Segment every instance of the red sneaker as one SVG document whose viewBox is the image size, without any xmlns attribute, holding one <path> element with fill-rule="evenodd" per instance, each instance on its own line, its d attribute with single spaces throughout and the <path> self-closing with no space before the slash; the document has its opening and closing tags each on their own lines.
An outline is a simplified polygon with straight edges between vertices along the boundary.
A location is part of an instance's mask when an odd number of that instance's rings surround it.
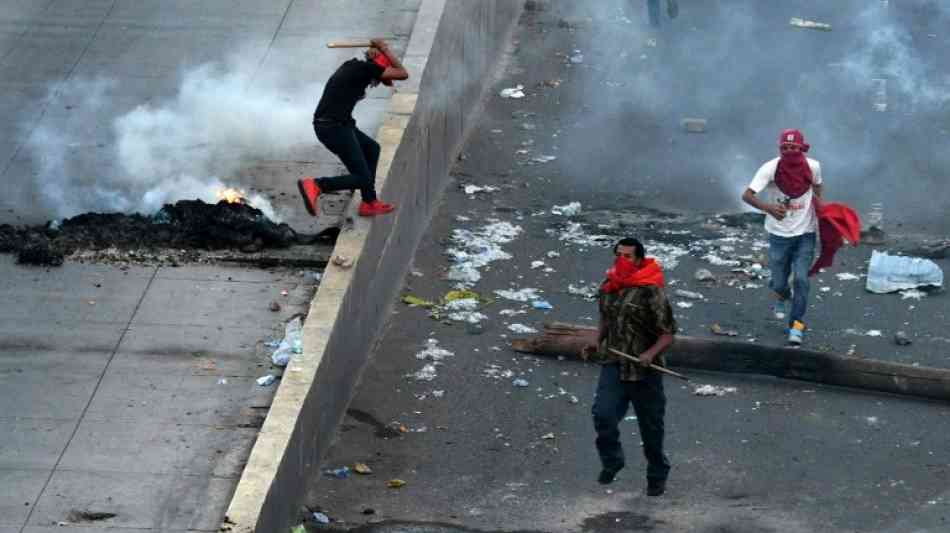
<svg viewBox="0 0 950 533">
<path fill-rule="evenodd" d="M 305 177 L 298 180 L 297 185 L 304 202 L 305 207 L 311 216 L 318 216 L 318 198 L 321 193 L 321 191 L 314 177 Z"/>
<path fill-rule="evenodd" d="M 359 216 L 367 217 L 385 214 L 393 211 L 396 208 L 391 204 L 385 203 L 378 200 L 371 202 L 361 202 L 358 212 Z"/>
</svg>

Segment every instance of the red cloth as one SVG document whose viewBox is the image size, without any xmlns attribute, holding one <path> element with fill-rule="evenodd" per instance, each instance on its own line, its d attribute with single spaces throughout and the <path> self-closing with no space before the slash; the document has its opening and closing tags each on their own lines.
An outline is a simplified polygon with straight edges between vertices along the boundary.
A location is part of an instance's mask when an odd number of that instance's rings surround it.
<svg viewBox="0 0 950 533">
<path fill-rule="evenodd" d="M 807 192 L 812 185 L 813 181 L 813 175 L 804 152 L 783 152 L 778 163 L 775 175 L 775 181 L 776 185 L 782 193 L 791 198 L 798 198 Z"/>
<path fill-rule="evenodd" d="M 813 276 L 821 269 L 832 265 L 834 256 L 838 249 L 847 241 L 853 246 L 857 246 L 860 240 L 860 231 L 861 225 L 859 217 L 855 211 L 845 204 L 839 203 L 826 203 L 821 201 L 816 197 L 813 202 L 815 206 L 818 220 L 821 249 L 820 255 L 809 271 L 808 275 Z"/>
<path fill-rule="evenodd" d="M 392 64 L 388 57 L 383 53 L 378 51 L 372 61 L 379 66 L 385 69 L 392 67 Z M 392 86 L 392 80 L 380 80 L 384 85 L 388 86 Z"/>
<path fill-rule="evenodd" d="M 601 286 L 601 290 L 606 293 L 613 293 L 627 288 L 648 286 L 653 285 L 659 287 L 664 287 L 665 283 L 662 269 L 659 263 L 653 258 L 644 258 L 638 267 L 632 260 L 622 257 L 618 257 L 613 266 L 606 271 L 607 278 Z"/>
</svg>

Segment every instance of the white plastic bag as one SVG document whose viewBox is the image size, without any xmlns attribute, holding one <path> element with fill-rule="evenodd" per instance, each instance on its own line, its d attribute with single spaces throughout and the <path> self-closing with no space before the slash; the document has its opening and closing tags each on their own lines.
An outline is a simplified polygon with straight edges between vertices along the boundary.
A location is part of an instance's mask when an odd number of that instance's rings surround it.
<svg viewBox="0 0 950 533">
<path fill-rule="evenodd" d="M 930 260 L 916 257 L 892 256 L 876 250 L 872 252 L 866 283 L 866 289 L 871 292 L 881 294 L 927 286 L 941 287 L 943 283 L 943 272 L 937 264 Z"/>
<path fill-rule="evenodd" d="M 296 317 L 285 325 L 285 334 L 284 338 L 272 355 L 272 363 L 277 366 L 284 367 L 288 364 L 292 355 L 302 353 L 302 322 L 300 317 Z"/>
</svg>

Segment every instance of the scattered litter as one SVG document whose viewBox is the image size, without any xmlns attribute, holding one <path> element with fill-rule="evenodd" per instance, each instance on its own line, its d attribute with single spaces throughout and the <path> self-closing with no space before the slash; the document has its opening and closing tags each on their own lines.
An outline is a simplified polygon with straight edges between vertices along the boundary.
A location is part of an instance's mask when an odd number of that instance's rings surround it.
<svg viewBox="0 0 950 533">
<path fill-rule="evenodd" d="M 681 120 L 681 126 L 686 132 L 693 133 L 703 133 L 706 131 L 707 121 L 706 119 L 694 118 L 685 118 Z"/>
<path fill-rule="evenodd" d="M 504 309 L 499 312 L 500 315 L 505 316 L 514 316 L 523 314 L 527 314 L 527 311 L 523 310 L 505 309 Z"/>
<path fill-rule="evenodd" d="M 823 31 L 831 31 L 832 27 L 830 24 L 808 20 L 797 17 L 792 17 L 789 22 L 791 26 L 808 29 L 813 29 Z"/>
<path fill-rule="evenodd" d="M 560 257 L 561 254 L 557 251 L 551 250 L 546 253 L 547 258 L 553 258 Z"/>
<path fill-rule="evenodd" d="M 483 376 L 494 379 L 509 379 L 514 377 L 514 372 L 509 369 L 504 369 L 500 366 L 496 364 L 489 364 L 483 371 Z"/>
<path fill-rule="evenodd" d="M 372 469 L 364 463 L 356 462 L 353 469 L 357 473 L 363 475 L 368 475 L 373 473 Z"/>
<path fill-rule="evenodd" d="M 912 344 L 912 341 L 907 335 L 904 331 L 897 331 L 894 336 L 894 340 L 897 345 L 902 346 L 907 346 Z"/>
<path fill-rule="evenodd" d="M 345 466 L 334 469 L 328 469 L 324 471 L 325 475 L 339 479 L 343 479 L 348 478 L 351 472 L 350 467 Z"/>
<path fill-rule="evenodd" d="M 715 281 L 715 276 L 707 269 L 702 268 L 697 270 L 694 274 L 694 279 L 698 281 Z"/>
<path fill-rule="evenodd" d="M 532 307 L 536 309 L 545 310 L 549 310 L 553 309 L 552 304 L 545 300 L 536 300 L 532 302 Z"/>
<path fill-rule="evenodd" d="M 571 202 L 565 205 L 556 205 L 551 208 L 551 213 L 555 215 L 568 216 L 575 216 L 581 213 L 582 203 L 574 201 L 576 202 Z"/>
<path fill-rule="evenodd" d="M 943 272 L 939 266 L 931 260 L 917 257 L 893 256 L 873 249 L 870 261 L 866 283 L 866 289 L 871 292 L 881 294 L 928 286 L 940 287 L 943 283 Z"/>
<path fill-rule="evenodd" d="M 499 94 L 502 98 L 513 99 L 519 99 L 525 97 L 525 93 L 523 92 L 524 86 L 519 84 L 514 87 L 502 89 Z"/>
<path fill-rule="evenodd" d="M 555 437 L 554 433 L 547 433 L 541 436 L 542 441 L 543 440 L 551 440 L 555 439 Z"/>
<path fill-rule="evenodd" d="M 460 311 L 451 313 L 446 317 L 449 319 L 456 322 L 463 322 L 471 324 L 478 324 L 482 321 L 488 318 L 487 316 L 482 313 L 475 311 Z"/>
<path fill-rule="evenodd" d="M 446 310 L 451 312 L 460 311 L 473 311 L 477 309 L 479 305 L 479 300 L 472 298 L 462 298 L 449 301 L 444 306 Z"/>
<path fill-rule="evenodd" d="M 576 295 L 582 296 L 587 299 L 593 299 L 597 298 L 598 294 L 598 287 L 591 285 L 586 285 L 576 286 L 572 284 L 568 284 L 568 293 Z"/>
<path fill-rule="evenodd" d="M 883 335 L 882 331 L 880 330 L 868 330 L 866 333 L 867 336 L 872 337 L 879 337 Z"/>
<path fill-rule="evenodd" d="M 865 420 L 868 424 L 873 425 L 877 425 L 879 422 L 879 418 L 875 416 L 867 416 L 869 417 L 865 417 Z"/>
<path fill-rule="evenodd" d="M 405 481 L 401 479 L 391 479 L 386 482 L 386 486 L 389 488 L 400 488 L 406 485 L 406 481 Z"/>
<path fill-rule="evenodd" d="M 259 386 L 266 387 L 271 385 L 275 382 L 276 378 L 273 374 L 268 374 L 257 379 L 256 381 Z"/>
<path fill-rule="evenodd" d="M 277 348 L 273 353 L 271 357 L 272 362 L 275 366 L 282 367 L 287 366 L 292 355 L 302 353 L 302 322 L 300 317 L 296 317 L 286 324 L 284 337 Z"/>
<path fill-rule="evenodd" d="M 836 276 L 838 280 L 844 281 L 859 280 L 860 276 L 847 272 L 842 273 L 837 273 Z"/>
<path fill-rule="evenodd" d="M 431 363 L 424 365 L 420 370 L 408 375 L 418 381 L 430 381 L 434 380 L 437 375 L 437 371 L 435 365 Z"/>
<path fill-rule="evenodd" d="M 685 309 L 692 308 L 694 304 L 691 302 L 678 301 L 677 303 L 676 301 L 676 306 Z"/>
<path fill-rule="evenodd" d="M 724 259 L 712 253 L 709 253 L 701 257 L 710 263 L 717 266 L 740 266 L 741 262 L 737 260 Z"/>
<path fill-rule="evenodd" d="M 723 329 L 717 322 L 710 327 L 711 332 L 716 335 L 734 337 L 738 336 L 738 332 L 735 330 L 729 330 Z"/>
<path fill-rule="evenodd" d="M 520 387 L 522 388 L 529 387 L 529 382 L 526 380 L 522 378 L 517 378 L 511 383 L 516 387 Z"/>
<path fill-rule="evenodd" d="M 322 524 L 330 524 L 330 518 L 325 514 L 321 512 L 312 512 L 312 516 L 315 521 Z"/>
<path fill-rule="evenodd" d="M 415 358 L 419 360 L 425 360 L 439 362 L 448 357 L 452 357 L 456 354 L 443 348 L 439 347 L 437 339 L 429 338 L 426 342 L 425 348 L 421 351 L 415 354 Z"/>
<path fill-rule="evenodd" d="M 333 265 L 337 266 L 342 269 L 347 269 L 353 266 L 353 260 L 345 256 L 337 254 L 333 257 L 331 261 Z"/>
<path fill-rule="evenodd" d="M 431 395 L 435 398 L 441 398 L 444 396 L 445 392 L 444 390 L 433 390 Z"/>
<path fill-rule="evenodd" d="M 694 395 L 701 396 L 725 396 L 726 394 L 738 392 L 736 387 L 722 387 L 708 384 L 694 387 L 693 391 Z"/>
<path fill-rule="evenodd" d="M 583 63 L 584 59 L 584 55 L 580 53 L 576 53 L 569 57 L 570 62 L 574 64 L 578 64 Z"/>
<path fill-rule="evenodd" d="M 522 228 L 507 222 L 493 221 L 491 223 L 476 230 L 454 229 L 452 239 L 459 247 L 450 248 L 447 253 L 455 264 L 451 266 L 447 277 L 462 287 L 473 284 L 480 280 L 481 276 L 478 269 L 483 267 L 495 261 L 511 259 L 511 255 L 501 249 L 501 245 L 510 242 L 522 232 Z"/>
<path fill-rule="evenodd" d="M 499 190 L 499 187 L 489 186 L 480 186 L 468 184 L 463 186 L 464 193 L 467 195 L 473 195 L 477 193 L 484 192 L 495 192 Z"/>
<path fill-rule="evenodd" d="M 519 323 L 515 323 L 508 326 L 509 330 L 515 333 L 524 334 L 535 333 L 539 332 L 536 329 Z"/>
<path fill-rule="evenodd" d="M 557 156 L 545 155 L 542 155 L 531 158 L 529 161 L 533 163 L 540 164 L 551 162 L 557 159 Z"/>
<path fill-rule="evenodd" d="M 541 268 L 541 267 L 545 266 L 545 262 L 540 260 L 536 260 L 531 262 L 530 268 L 533 269 Z"/>
<path fill-rule="evenodd" d="M 698 300 L 703 300 L 704 296 L 701 293 L 680 289 L 678 289 L 673 292 L 677 296 L 689 299 Z"/>
<path fill-rule="evenodd" d="M 535 288 L 524 288 L 517 290 L 495 290 L 494 293 L 499 296 L 508 300 L 522 302 L 526 302 L 538 299 L 539 297 L 539 290 Z"/>
<path fill-rule="evenodd" d="M 411 294 L 407 294 L 402 297 L 402 302 L 408 305 L 412 306 L 423 307 L 427 308 L 435 306 L 434 302 L 420 298 Z"/>
<path fill-rule="evenodd" d="M 820 292 L 829 292 L 831 291 L 831 287 L 825 286 L 823 286 L 819 288 Z"/>
<path fill-rule="evenodd" d="M 902 300 L 911 299 L 919 300 L 922 298 L 927 296 L 927 293 L 924 292 L 917 289 L 909 289 L 900 292 Z"/>
</svg>

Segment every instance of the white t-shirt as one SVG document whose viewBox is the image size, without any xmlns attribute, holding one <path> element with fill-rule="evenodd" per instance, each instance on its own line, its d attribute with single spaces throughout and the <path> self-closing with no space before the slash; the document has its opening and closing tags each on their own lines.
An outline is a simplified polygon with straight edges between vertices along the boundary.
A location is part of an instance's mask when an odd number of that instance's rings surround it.
<svg viewBox="0 0 950 533">
<path fill-rule="evenodd" d="M 779 190 L 774 180 L 779 159 L 778 157 L 763 164 L 756 173 L 748 188 L 759 195 L 765 190 L 764 201 L 771 203 L 787 203 L 787 211 L 784 219 L 778 220 L 766 213 L 765 228 L 769 233 L 784 237 L 792 237 L 816 231 L 817 221 L 814 207 L 812 203 L 813 193 L 812 187 L 798 198 L 790 199 Z M 813 175 L 813 184 L 818 185 L 823 184 L 820 163 L 816 160 L 806 158 Z"/>
</svg>

